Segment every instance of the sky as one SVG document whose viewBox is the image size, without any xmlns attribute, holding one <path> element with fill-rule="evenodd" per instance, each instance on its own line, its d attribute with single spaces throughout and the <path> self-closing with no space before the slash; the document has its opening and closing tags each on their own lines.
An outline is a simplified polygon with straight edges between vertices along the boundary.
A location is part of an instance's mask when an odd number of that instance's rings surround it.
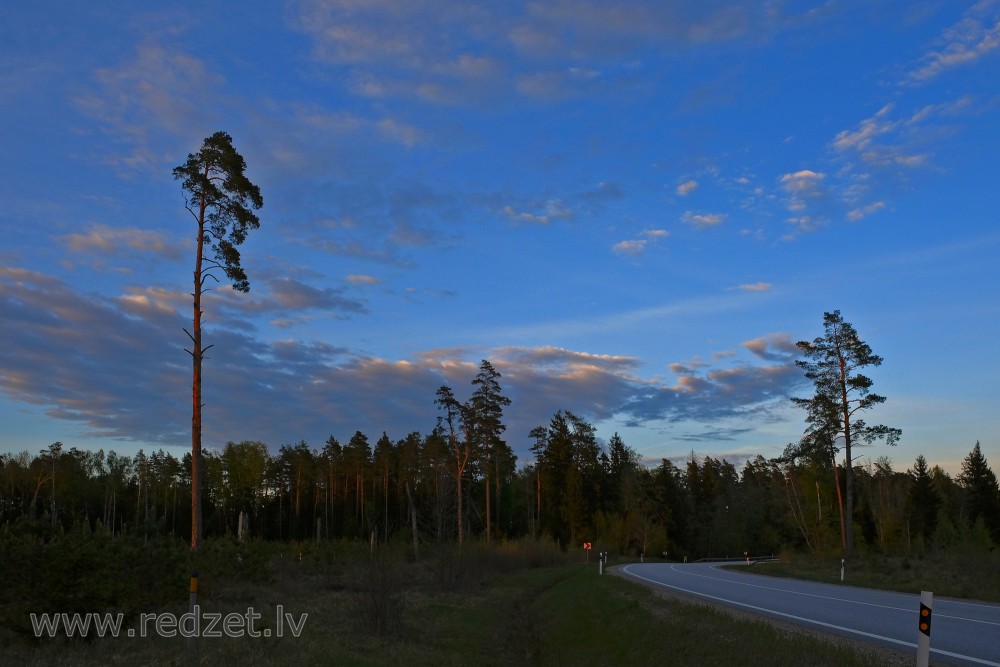
<svg viewBox="0 0 1000 667">
<path fill-rule="evenodd" d="M 216 130 L 230 133 L 264 199 L 260 225 L 240 248 L 251 291 L 236 293 L 222 280 L 205 296 L 204 446 L 246 440 L 321 447 L 330 435 L 345 443 L 359 429 L 371 440 L 431 432 L 437 423 L 436 390 L 446 384 L 464 401 L 484 358 L 502 374 L 507 441 L 527 463 L 530 430 L 566 409 L 588 420 L 605 443 L 615 432 L 649 464 L 705 456 L 733 461 L 778 455 L 807 428 L 790 396 L 811 396 L 794 343 L 823 335 L 823 313 L 839 310 L 885 363 L 866 372 L 887 401 L 865 415 L 866 422 L 902 428 L 901 443 L 854 450 L 867 460 L 886 455 L 903 471 L 920 455 L 954 475 L 977 440 L 992 467 L 1000 466 L 1000 225 L 1000 0 L 691 2 L 570 0 L 455 2 L 415 0 L 232 2 L 4 3 L 0 26 L 0 452 L 37 452 L 56 441 L 85 450 L 190 452 L 191 360 L 187 353 L 196 229 L 172 172 Z"/>
</svg>

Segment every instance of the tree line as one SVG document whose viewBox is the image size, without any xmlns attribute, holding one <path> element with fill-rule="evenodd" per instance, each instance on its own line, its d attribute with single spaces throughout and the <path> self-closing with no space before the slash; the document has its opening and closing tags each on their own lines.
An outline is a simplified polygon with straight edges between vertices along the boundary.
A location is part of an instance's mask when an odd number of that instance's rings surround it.
<svg viewBox="0 0 1000 667">
<path fill-rule="evenodd" d="M 651 468 L 616 434 L 605 444 L 596 439 L 593 426 L 571 412 L 559 410 L 546 425 L 532 430 L 534 461 L 517 467 L 510 449 L 471 445 L 460 476 L 456 476 L 456 443 L 461 452 L 465 439 L 438 427 L 425 437 L 415 432 L 394 441 L 384 432 L 374 444 L 360 431 L 343 444 L 332 436 L 318 449 L 304 442 L 282 446 L 273 454 L 264 442 L 230 442 L 220 451 L 204 450 L 204 524 L 207 535 L 236 537 L 242 513 L 251 538 L 269 540 L 356 539 L 420 543 L 522 538 L 553 539 L 567 549 L 579 549 L 584 541 L 622 554 L 696 558 L 770 554 L 786 548 L 825 554 L 841 552 L 837 479 L 843 492 L 844 470 L 824 455 L 791 451 L 773 460 L 758 456 L 738 468 L 724 459 L 691 457 L 679 466 L 666 458 Z M 0 455 L 0 518 L 6 531 L 47 535 L 55 531 L 89 530 L 118 535 L 186 537 L 190 530 L 191 455 L 180 458 L 162 450 L 130 456 L 68 448 L 56 443 L 37 454 Z M 955 479 L 919 455 L 910 469 L 897 472 L 888 457 L 871 458 L 854 467 L 854 538 L 859 549 L 889 553 L 917 553 L 967 544 L 1000 545 L 1000 495 L 996 477 L 976 442 Z"/>
</svg>

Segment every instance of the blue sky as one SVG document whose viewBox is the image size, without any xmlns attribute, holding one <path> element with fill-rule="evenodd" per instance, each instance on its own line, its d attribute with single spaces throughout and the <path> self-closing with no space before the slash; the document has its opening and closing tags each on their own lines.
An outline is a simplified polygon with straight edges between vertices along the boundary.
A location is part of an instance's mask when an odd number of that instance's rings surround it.
<svg viewBox="0 0 1000 667">
<path fill-rule="evenodd" d="M 174 3 L 151 10 L 135 3 L 9 3 L 0 13 L 0 307 L 0 451 L 36 451 L 53 442 L 126 452 L 163 447 L 180 456 L 190 447 L 190 359 L 185 352 L 195 231 L 171 171 L 217 129 L 230 132 L 264 198 L 260 227 L 241 248 L 252 291 L 243 295 L 221 285 L 206 297 L 205 446 L 253 438 L 277 447 L 302 440 L 317 448 L 330 436 L 428 433 L 435 425 L 434 391 L 444 383 L 466 398 L 482 358 L 491 360 L 512 403 L 506 412 L 507 441 L 525 458 L 529 430 L 566 408 L 590 420 L 605 441 L 616 431 L 651 463 L 663 458 L 775 456 L 806 427 L 789 396 L 808 396 L 793 343 L 821 335 L 823 312 L 838 309 L 886 362 L 869 373 L 888 402 L 866 418 L 903 429 L 901 445 L 860 450 L 867 457 L 887 455 L 904 471 L 919 453 L 953 473 L 978 439 L 994 468 L 1000 460 L 999 304 L 1000 2 L 724 2 L 464 2 L 302 0 L 282 3 Z"/>
</svg>

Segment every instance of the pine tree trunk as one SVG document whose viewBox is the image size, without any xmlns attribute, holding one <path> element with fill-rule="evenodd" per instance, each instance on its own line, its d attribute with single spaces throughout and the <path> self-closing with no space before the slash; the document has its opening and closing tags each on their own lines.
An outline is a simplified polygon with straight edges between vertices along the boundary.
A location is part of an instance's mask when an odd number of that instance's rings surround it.
<svg viewBox="0 0 1000 667">
<path fill-rule="evenodd" d="M 846 504 L 845 515 L 846 533 L 845 552 L 848 557 L 852 555 L 853 550 L 853 467 L 851 451 L 850 406 L 848 396 L 846 362 L 843 353 L 838 351 L 840 371 L 841 405 L 841 411 L 843 416 L 845 444 L 845 486 Z"/>
<path fill-rule="evenodd" d="M 202 539 L 201 477 L 202 471 L 202 416 L 201 412 L 202 400 L 202 379 L 201 374 L 203 353 L 202 346 L 201 323 L 202 268 L 204 245 L 206 200 L 203 195 L 200 203 L 196 258 L 194 274 L 192 341 L 193 376 L 192 389 L 192 470 L 191 474 L 192 496 L 191 550 L 196 551 L 200 548 Z M 206 177 L 209 169 L 206 167 Z"/>
<path fill-rule="evenodd" d="M 409 505 L 409 509 L 412 535 L 413 539 L 414 559 L 419 561 L 419 542 L 417 526 L 416 506 L 414 501 L 408 480 L 405 484 L 405 489 Z"/>
<path fill-rule="evenodd" d="M 491 541 L 491 494 L 491 482 L 489 473 L 487 472 L 485 481 L 486 495 L 486 541 L 488 545 Z"/>
<path fill-rule="evenodd" d="M 459 548 L 461 548 L 463 544 L 463 521 L 462 482 L 462 467 L 458 465 L 456 479 L 457 497 L 457 535 Z"/>
</svg>

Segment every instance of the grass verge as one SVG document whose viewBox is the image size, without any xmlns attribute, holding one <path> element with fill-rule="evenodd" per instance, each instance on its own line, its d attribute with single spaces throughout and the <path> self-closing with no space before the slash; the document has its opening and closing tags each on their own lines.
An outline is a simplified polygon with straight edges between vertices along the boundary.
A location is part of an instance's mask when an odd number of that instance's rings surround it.
<svg viewBox="0 0 1000 667">
<path fill-rule="evenodd" d="M 491 548 L 467 547 L 461 555 L 446 549 L 413 562 L 402 552 L 387 552 L 376 557 L 353 544 L 236 547 L 220 543 L 207 552 L 202 567 L 203 586 L 199 600 L 203 613 L 243 614 L 250 608 L 260 615 L 257 631 L 269 630 L 272 636 L 199 638 L 192 650 L 184 637 L 59 638 L 23 640 L 19 633 L 0 633 L 0 650 L 5 664 L 42 665 L 260 665 L 289 664 L 449 666 L 468 665 L 651 665 L 672 664 L 725 665 L 882 665 L 878 657 L 811 636 L 786 632 L 763 621 L 746 620 L 706 606 L 656 595 L 645 587 L 615 576 L 598 576 L 593 566 L 558 564 L 564 557 L 532 545 Z M 187 611 L 185 587 L 171 601 L 136 610 L 182 614 Z M 276 636 L 278 610 L 304 623 L 299 635 Z M 124 627 L 135 627 L 136 613 L 131 614 Z M 27 607 L 17 604 L 17 616 Z"/>
<path fill-rule="evenodd" d="M 646 587 L 615 576 L 597 577 L 591 572 L 579 572 L 554 586 L 533 605 L 539 642 L 539 665 L 663 665 L 757 665 L 799 667 L 804 664 L 816 666 L 874 666 L 890 664 L 873 652 L 807 635 L 785 631 L 765 621 L 746 620 L 709 606 L 656 595 Z"/>
<path fill-rule="evenodd" d="M 975 551 L 929 555 L 921 557 L 898 557 L 875 554 L 858 555 L 845 562 L 843 584 L 848 585 L 909 593 L 931 591 L 937 596 L 971 599 L 990 602 L 1000 602 L 1000 549 L 993 552 Z M 837 558 L 823 558 L 805 555 L 795 555 L 774 563 L 762 563 L 748 568 L 734 565 L 732 569 L 765 575 L 809 580 L 827 583 L 841 583 L 841 560 Z"/>
</svg>

